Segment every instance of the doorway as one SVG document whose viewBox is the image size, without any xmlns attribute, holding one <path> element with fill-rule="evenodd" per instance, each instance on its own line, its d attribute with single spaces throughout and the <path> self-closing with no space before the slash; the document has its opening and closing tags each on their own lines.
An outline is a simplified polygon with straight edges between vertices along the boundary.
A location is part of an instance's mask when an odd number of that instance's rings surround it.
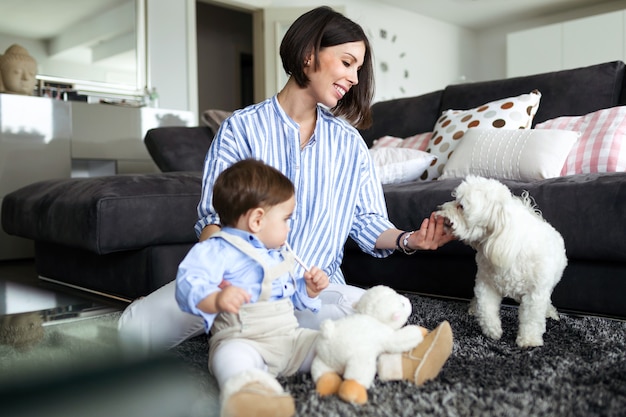
<svg viewBox="0 0 626 417">
<path fill-rule="evenodd" d="M 251 12 L 232 9 L 201 1 L 196 1 L 196 8 L 197 58 L 198 72 L 198 114 L 202 115 L 205 110 L 212 109 L 231 111 L 241 108 L 253 103 L 254 91 L 253 54 L 253 17 Z"/>
</svg>

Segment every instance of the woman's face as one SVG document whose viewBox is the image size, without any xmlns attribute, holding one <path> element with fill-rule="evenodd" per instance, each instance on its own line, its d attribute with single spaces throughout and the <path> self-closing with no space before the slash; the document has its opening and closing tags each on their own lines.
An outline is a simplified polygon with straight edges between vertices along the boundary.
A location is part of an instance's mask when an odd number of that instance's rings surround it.
<svg viewBox="0 0 626 417">
<path fill-rule="evenodd" d="M 331 108 L 335 107 L 340 99 L 347 93 L 350 88 L 358 83 L 358 77 L 357 72 L 361 67 L 363 63 L 366 50 L 365 43 L 362 41 L 341 44 L 329 47 L 321 48 L 318 54 L 318 63 L 319 67 L 317 71 L 314 70 L 315 66 L 313 61 L 314 57 L 312 55 L 310 65 L 305 68 L 305 73 L 308 77 L 310 81 L 308 89 L 317 102 Z"/>
</svg>

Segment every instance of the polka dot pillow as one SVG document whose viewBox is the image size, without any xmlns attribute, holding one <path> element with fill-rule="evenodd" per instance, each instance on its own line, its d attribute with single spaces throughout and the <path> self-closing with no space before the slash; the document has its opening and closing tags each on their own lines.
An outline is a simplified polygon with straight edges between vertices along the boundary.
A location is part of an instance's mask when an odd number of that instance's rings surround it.
<svg viewBox="0 0 626 417">
<path fill-rule="evenodd" d="M 529 93 L 514 97 L 507 98 L 491 102 L 469 110 L 445 110 L 434 126 L 432 138 L 430 139 L 427 151 L 437 157 L 422 175 L 420 180 L 435 180 L 442 175 L 445 164 L 468 129 L 479 127 L 483 129 L 527 129 L 531 127 L 533 118 L 537 111 L 541 95 L 539 91 L 535 90 Z"/>
</svg>

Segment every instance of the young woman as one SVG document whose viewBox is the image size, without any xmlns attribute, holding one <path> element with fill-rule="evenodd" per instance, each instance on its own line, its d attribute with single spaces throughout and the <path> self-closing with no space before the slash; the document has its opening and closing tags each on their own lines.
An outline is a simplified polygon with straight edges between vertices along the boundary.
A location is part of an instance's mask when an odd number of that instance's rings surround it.
<svg viewBox="0 0 626 417">
<path fill-rule="evenodd" d="M 199 220 L 195 227 L 201 241 L 220 229 L 220 220 L 211 204 L 214 183 L 219 173 L 237 161 L 248 158 L 259 159 L 276 168 L 291 180 L 296 189 L 296 201 L 288 242 L 306 263 L 319 266 L 329 276 L 331 284 L 321 293 L 322 307 L 318 313 L 297 312 L 301 327 L 317 328 L 322 319 L 341 317 L 352 312 L 352 305 L 364 290 L 346 284 L 340 268 L 345 242 L 349 236 L 366 252 L 376 257 L 385 257 L 397 249 L 409 255 L 417 250 L 435 249 L 453 239 L 443 228 L 443 219 L 425 218 L 419 230 L 408 232 L 398 230 L 388 219 L 382 188 L 365 144 L 355 127 L 367 127 L 371 122 L 370 106 L 373 93 L 373 67 L 369 42 L 360 25 L 327 7 L 319 7 L 299 17 L 288 30 L 280 46 L 281 60 L 290 79 L 278 94 L 262 102 L 237 111 L 222 124 L 207 154 L 203 180 L 203 193 L 198 208 Z M 179 311 L 174 298 L 174 282 L 131 304 L 120 319 L 120 332 L 123 339 L 137 341 L 142 347 L 153 348 L 171 347 L 203 331 L 202 319 Z M 404 378 L 422 382 L 427 369 L 428 378 L 437 375 L 451 351 L 452 335 L 449 326 L 445 323 L 428 335 L 415 351 L 397 359 L 399 372 L 388 378 Z M 421 353 L 438 352 L 432 365 Z"/>
</svg>

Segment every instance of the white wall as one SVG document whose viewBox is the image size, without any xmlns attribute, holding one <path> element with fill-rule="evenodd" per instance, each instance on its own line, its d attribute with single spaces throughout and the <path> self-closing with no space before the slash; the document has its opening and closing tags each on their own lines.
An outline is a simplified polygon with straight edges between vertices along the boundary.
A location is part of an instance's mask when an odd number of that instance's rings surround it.
<svg viewBox="0 0 626 417">
<path fill-rule="evenodd" d="M 159 95 L 159 107 L 174 110 L 192 110 L 195 114 L 197 107 L 197 94 L 191 93 L 197 90 L 195 24 L 195 0 L 147 0 L 146 8 L 147 20 L 146 26 L 147 38 L 147 73 L 148 84 L 156 88 Z"/>
<path fill-rule="evenodd" d="M 513 25 L 498 26 L 476 32 L 477 52 L 475 59 L 477 76 L 473 81 L 480 81 L 504 78 L 506 77 L 506 35 L 511 32 L 537 27 L 607 12 L 626 9 L 626 1 L 622 0 L 611 2 L 600 5 L 581 8 L 571 12 L 551 15 L 536 19 L 518 22 Z"/>
<path fill-rule="evenodd" d="M 457 82 L 463 77 L 474 77 L 472 58 L 476 47 L 474 34 L 468 30 L 391 6 L 383 6 L 378 2 L 353 1 L 347 7 L 346 15 L 361 25 L 366 31 L 371 42 L 374 56 L 376 89 L 375 101 L 379 101 L 422 94 L 440 89 L 449 84 Z"/>
<path fill-rule="evenodd" d="M 476 50 L 475 34 L 471 31 L 399 8 L 370 0 L 344 0 L 328 4 L 337 8 L 341 6 L 345 11 L 345 15 L 362 26 L 371 42 L 374 57 L 376 90 L 374 101 L 379 101 L 422 94 L 440 89 L 463 78 L 475 78 L 474 62 L 473 58 Z M 294 7 L 293 0 L 274 0 L 271 7 Z M 319 0 L 297 1 L 297 7 L 316 7 L 321 4 Z"/>
<path fill-rule="evenodd" d="M 620 0 L 602 5 L 582 8 L 572 12 L 553 15 L 509 25 L 489 28 L 481 31 L 471 31 L 392 6 L 388 6 L 372 0 L 340 0 L 329 6 L 340 5 L 346 10 L 346 15 L 363 26 L 371 41 L 374 53 L 377 86 L 375 101 L 416 95 L 444 88 L 448 84 L 466 81 L 479 81 L 506 78 L 506 34 L 510 32 L 626 8 L 626 1 Z M 197 86 L 194 72 L 196 68 L 195 45 L 195 23 L 190 16 L 195 16 L 195 0 L 148 0 L 149 73 L 153 84 L 160 91 L 160 107 L 194 111 L 197 107 Z M 270 2 L 238 0 L 219 0 L 223 3 L 234 4 L 252 9 L 265 6 Z M 270 7 L 294 7 L 293 0 L 274 0 Z M 321 4 L 319 0 L 298 1 L 297 6 L 317 6 Z M 380 30 L 387 30 L 387 39 L 380 36 Z M 381 70 L 381 62 L 387 63 L 388 71 Z M 395 42 L 390 41 L 395 35 Z"/>
<path fill-rule="evenodd" d="M 343 7 L 347 16 L 363 27 L 371 41 L 375 61 L 376 93 L 373 101 L 386 100 L 417 95 L 437 90 L 463 79 L 474 79 L 478 77 L 474 58 L 477 49 L 476 36 L 471 31 L 392 6 L 388 6 L 371 0 L 344 0 L 333 5 Z M 195 15 L 195 0 L 147 0 L 148 78 L 149 84 L 156 87 L 160 97 L 160 107 L 181 110 L 195 110 L 198 106 L 191 103 L 197 99 L 197 79 L 193 73 L 196 67 L 195 21 L 189 17 Z M 292 0 L 278 0 L 271 2 L 271 7 L 293 7 Z M 320 6 L 319 0 L 299 1 L 297 6 Z M 242 2 L 225 0 L 221 3 L 237 4 Z M 386 38 L 381 36 L 381 31 L 386 31 Z M 251 2 L 250 9 L 259 3 Z"/>
<path fill-rule="evenodd" d="M 376 101 L 421 94 L 443 88 L 448 84 L 464 81 L 481 81 L 506 77 L 506 34 L 510 32 L 626 8 L 626 1 L 619 0 L 601 5 L 582 8 L 572 12 L 553 15 L 509 25 L 489 28 L 481 31 L 471 31 L 392 6 L 388 6 L 372 0 L 337 0 L 335 4 L 343 7 L 347 16 L 362 25 L 370 38 L 373 48 L 376 70 Z M 156 87 L 160 97 L 160 107 L 178 110 L 190 110 L 195 112 L 198 107 L 197 86 L 197 69 L 195 13 L 195 0 L 147 0 L 148 80 L 151 85 Z M 293 0 L 262 1 L 249 0 L 248 8 L 264 7 L 271 3 L 272 7 L 293 7 Z M 41 46 L 22 42 L 33 55 L 40 59 Z M 298 6 L 317 6 L 321 4 L 320 0 L 298 1 Z M 220 0 L 224 3 L 241 5 L 245 0 Z M 387 37 L 381 37 L 381 31 L 386 31 Z M 383 71 L 383 62 L 389 70 Z"/>
</svg>

